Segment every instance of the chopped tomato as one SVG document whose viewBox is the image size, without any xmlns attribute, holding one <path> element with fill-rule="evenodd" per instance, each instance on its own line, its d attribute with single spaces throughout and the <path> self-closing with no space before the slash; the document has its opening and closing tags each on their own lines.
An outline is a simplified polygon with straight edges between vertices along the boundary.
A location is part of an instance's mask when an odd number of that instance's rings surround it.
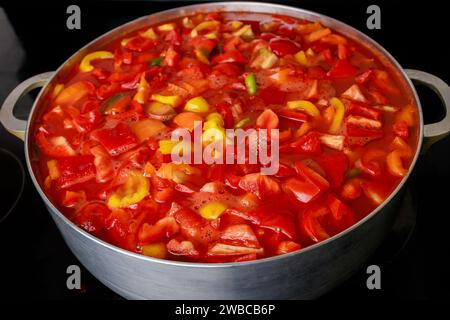
<svg viewBox="0 0 450 320">
<path fill-rule="evenodd" d="M 94 163 L 94 157 L 90 155 L 81 155 L 83 156 L 78 156 L 62 157 L 57 160 L 57 164 L 59 173 L 59 176 L 56 180 L 57 184 L 62 188 L 67 188 L 76 184 L 83 183 L 95 178 L 96 171 Z"/>
<path fill-rule="evenodd" d="M 109 129 L 103 129 L 93 132 L 92 135 L 93 138 L 101 143 L 109 153 L 112 157 L 122 153 L 127 151 L 133 148 L 137 145 L 137 141 L 135 137 L 127 126 L 123 123 L 119 123 L 116 127 Z"/>
<path fill-rule="evenodd" d="M 99 234 L 105 227 L 105 222 L 106 218 L 110 215 L 110 211 L 107 206 L 99 202 L 92 202 L 87 204 L 78 210 L 74 216 L 73 221 L 79 226 L 86 231 L 95 234 Z"/>
<path fill-rule="evenodd" d="M 258 197 L 261 199 L 275 195 L 280 193 L 280 187 L 277 181 L 274 179 L 259 173 L 251 173 L 253 174 L 248 174 L 241 178 L 238 185 L 242 189 L 248 192 L 254 193 Z"/>
</svg>

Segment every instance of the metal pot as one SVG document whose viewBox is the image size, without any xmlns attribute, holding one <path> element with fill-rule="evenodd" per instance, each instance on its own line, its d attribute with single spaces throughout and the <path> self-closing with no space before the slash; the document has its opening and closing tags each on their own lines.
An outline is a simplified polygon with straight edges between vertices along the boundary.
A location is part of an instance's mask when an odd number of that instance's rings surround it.
<svg viewBox="0 0 450 320">
<path fill-rule="evenodd" d="M 3 104 L 0 114 L 0 120 L 7 130 L 25 141 L 25 152 L 28 169 L 34 184 L 69 247 L 84 266 L 104 284 L 123 297 L 135 299 L 272 299 L 315 298 L 328 291 L 352 275 L 377 248 L 390 228 L 402 197 L 402 190 L 417 160 L 423 141 L 428 145 L 448 134 L 450 129 L 450 89 L 442 80 L 425 72 L 410 70 L 403 70 L 396 60 L 378 44 L 360 32 L 341 22 L 317 13 L 281 5 L 244 2 L 227 2 L 195 5 L 173 9 L 141 18 L 121 26 L 96 39 L 73 55 L 55 72 L 39 74 L 25 81 L 12 91 Z M 231 12 L 280 14 L 319 22 L 348 36 L 362 45 L 378 56 L 381 62 L 395 73 L 408 93 L 412 104 L 418 106 L 419 122 L 419 135 L 416 151 L 408 174 L 389 197 L 373 212 L 350 228 L 329 239 L 297 252 L 250 262 L 209 264 L 179 262 L 155 259 L 123 250 L 99 239 L 79 228 L 66 218 L 48 199 L 37 180 L 30 162 L 30 150 L 34 121 L 44 105 L 45 97 L 74 64 L 78 63 L 87 52 L 98 49 L 116 38 L 150 24 L 155 24 L 183 15 L 188 15 L 199 11 L 208 12 L 217 10 Z M 442 99 L 447 109 L 446 117 L 438 123 L 424 125 L 420 102 L 410 79 L 420 81 L 434 89 Z M 32 108 L 28 122 L 17 119 L 13 116 L 13 110 L 18 99 L 35 87 L 43 87 Z"/>
</svg>

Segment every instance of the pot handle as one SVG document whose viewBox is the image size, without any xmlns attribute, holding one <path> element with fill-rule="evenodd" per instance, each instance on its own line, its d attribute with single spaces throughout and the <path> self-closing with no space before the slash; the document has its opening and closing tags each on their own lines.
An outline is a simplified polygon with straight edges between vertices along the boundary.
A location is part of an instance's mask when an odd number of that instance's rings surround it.
<svg viewBox="0 0 450 320">
<path fill-rule="evenodd" d="M 446 115 L 442 120 L 436 123 L 428 124 L 424 125 L 424 138 L 423 151 L 425 151 L 434 143 L 447 136 L 450 132 L 450 87 L 441 79 L 429 73 L 417 70 L 410 69 L 406 69 L 405 72 L 411 80 L 415 80 L 431 88 L 440 98 L 446 110 Z"/>
<path fill-rule="evenodd" d="M 27 123 L 27 121 L 18 119 L 14 116 L 13 111 L 19 99 L 32 90 L 39 87 L 43 87 L 49 80 L 53 76 L 54 72 L 45 72 L 47 73 L 42 73 L 29 78 L 18 85 L 8 96 L 5 100 L 0 110 L 0 121 L 7 131 L 21 139 L 24 140 Z"/>
</svg>

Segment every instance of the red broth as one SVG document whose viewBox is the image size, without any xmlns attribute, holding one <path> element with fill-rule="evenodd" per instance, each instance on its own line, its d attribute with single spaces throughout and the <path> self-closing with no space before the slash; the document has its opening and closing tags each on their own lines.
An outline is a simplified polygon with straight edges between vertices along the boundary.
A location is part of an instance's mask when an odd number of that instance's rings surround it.
<svg viewBox="0 0 450 320">
<path fill-rule="evenodd" d="M 407 173 L 418 141 L 418 118 L 416 109 L 393 75 L 371 54 L 349 39 L 319 24 L 287 17 L 269 16 L 262 20 L 232 20 L 220 13 L 194 15 L 145 28 L 116 41 L 99 52 L 88 54 L 52 92 L 48 106 L 37 120 L 33 158 L 40 182 L 49 198 L 64 214 L 81 228 L 119 247 L 156 258 L 200 262 L 232 262 L 253 260 L 295 251 L 324 240 L 346 229 L 367 215 L 384 201 Z M 221 130 L 235 128 L 278 128 L 280 133 L 280 168 L 276 175 L 260 175 L 261 164 L 176 164 L 171 162 L 170 133 L 179 128 L 191 129 L 195 120 L 202 121 L 203 129 L 212 126 Z"/>
</svg>

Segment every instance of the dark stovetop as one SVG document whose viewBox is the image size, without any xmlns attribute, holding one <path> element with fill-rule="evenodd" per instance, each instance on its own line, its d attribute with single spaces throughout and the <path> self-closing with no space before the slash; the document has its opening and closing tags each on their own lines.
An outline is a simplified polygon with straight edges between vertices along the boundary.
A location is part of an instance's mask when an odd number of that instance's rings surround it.
<svg viewBox="0 0 450 320">
<path fill-rule="evenodd" d="M 446 138 L 434 145 L 429 152 L 421 157 L 408 184 L 408 192 L 395 226 L 386 240 L 367 264 L 378 264 L 382 269 L 382 290 L 367 291 L 365 268 L 338 288 L 326 295 L 324 299 L 370 298 L 431 298 L 448 297 L 450 257 L 447 234 L 450 224 L 450 212 L 448 204 L 450 173 L 450 138 Z M 112 28 L 139 16 L 190 3 L 175 1 L 168 3 L 147 1 L 133 2 L 81 2 L 82 18 L 82 29 L 78 31 L 66 30 L 67 5 L 80 2 L 36 2 L 27 5 L 26 11 L 17 1 L 4 4 L 0 9 L 0 103 L 19 82 L 35 74 L 55 69 L 68 57 L 84 44 Z M 32 184 L 27 174 L 24 189 L 17 204 L 9 216 L 0 225 L 0 297 L 83 299 L 121 299 L 82 269 L 82 290 L 69 291 L 66 286 L 66 268 L 70 265 L 79 263 L 66 246 Z M 348 1 L 344 4 L 330 1 L 307 0 L 286 3 L 326 14 L 352 25 L 378 41 L 405 67 L 428 71 L 450 83 L 449 64 L 450 49 L 444 42 L 443 34 L 447 29 L 445 12 L 438 1 L 429 1 L 427 6 L 405 6 L 399 1 Z M 0 167 L 2 175 L 0 182 L 0 219 L 20 191 L 21 169 L 0 150 Z M 437 97 L 428 88 L 418 87 L 426 122 L 430 123 L 441 119 L 445 114 Z M 0 125 L 0 148 L 12 151 L 25 166 L 22 141 L 8 134 Z M 382 11 L 382 30 L 368 30 L 365 25 L 367 16 L 366 9 L 369 4 L 378 4 Z M 17 116 L 25 118 L 33 97 L 27 97 L 18 105 Z"/>
</svg>

